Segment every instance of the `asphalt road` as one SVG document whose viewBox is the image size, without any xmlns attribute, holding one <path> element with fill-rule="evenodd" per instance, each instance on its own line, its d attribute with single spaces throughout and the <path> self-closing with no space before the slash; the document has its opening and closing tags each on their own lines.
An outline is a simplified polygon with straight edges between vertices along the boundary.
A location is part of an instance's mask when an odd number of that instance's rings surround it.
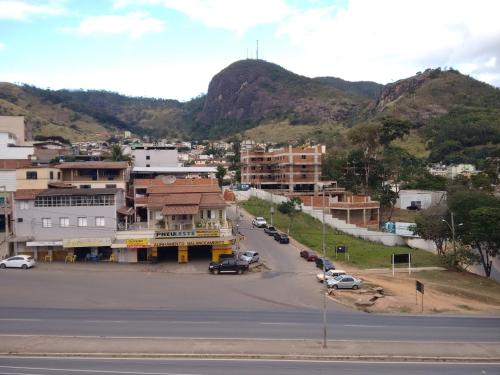
<svg viewBox="0 0 500 375">
<path fill-rule="evenodd" d="M 174 360 L 152 359 L 121 359 L 73 358 L 22 358 L 0 357 L 0 374 L 22 375 L 83 374 L 118 374 L 163 375 L 231 375 L 235 374 L 244 375 L 301 375 L 306 374 L 313 375 L 338 373 L 349 375 L 359 374 L 384 375 L 398 374 L 415 375 L 429 374 L 452 375 L 466 375 L 476 374 L 481 375 L 500 374 L 500 364 L 464 363 L 457 364 L 449 363 L 365 362 L 331 362 L 297 361 L 227 360 L 208 360 L 178 359 Z"/>
</svg>

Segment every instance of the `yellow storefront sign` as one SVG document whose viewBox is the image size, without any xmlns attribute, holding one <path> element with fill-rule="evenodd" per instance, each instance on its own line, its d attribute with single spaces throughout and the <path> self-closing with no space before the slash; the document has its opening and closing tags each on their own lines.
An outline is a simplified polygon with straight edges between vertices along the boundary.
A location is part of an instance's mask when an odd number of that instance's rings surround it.
<svg viewBox="0 0 500 375">
<path fill-rule="evenodd" d="M 127 239 L 126 242 L 127 248 L 137 248 L 148 247 L 148 240 L 146 239 Z"/>
<path fill-rule="evenodd" d="M 75 238 L 73 239 L 63 239 L 62 244 L 64 248 L 68 248 L 89 247 L 96 247 L 111 246 L 111 238 Z"/>
<path fill-rule="evenodd" d="M 159 240 L 152 240 L 152 246 L 160 247 L 179 246 L 205 245 L 229 245 L 235 242 L 232 240 L 228 240 L 224 241 L 216 240 L 197 239 L 181 240 L 178 241 L 170 239 L 170 240 L 165 239 L 163 240 L 157 239 Z"/>
<path fill-rule="evenodd" d="M 219 237 L 220 235 L 220 230 L 218 229 L 196 229 L 196 236 L 199 237 Z"/>
</svg>

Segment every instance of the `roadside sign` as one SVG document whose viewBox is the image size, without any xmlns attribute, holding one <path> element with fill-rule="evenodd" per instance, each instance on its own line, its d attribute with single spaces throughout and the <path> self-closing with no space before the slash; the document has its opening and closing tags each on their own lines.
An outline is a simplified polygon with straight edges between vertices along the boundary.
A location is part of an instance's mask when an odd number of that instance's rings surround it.
<svg viewBox="0 0 500 375">
<path fill-rule="evenodd" d="M 405 254 L 393 254 L 391 255 L 391 259 L 393 278 L 395 275 L 395 264 L 398 263 L 408 263 L 408 273 L 411 274 L 411 255 L 412 254 L 409 253 Z"/>
<path fill-rule="evenodd" d="M 416 282 L 416 290 L 421 293 L 424 294 L 424 284 L 420 282 L 417 279 Z"/>
<path fill-rule="evenodd" d="M 343 245 L 339 246 L 337 246 L 336 249 L 336 253 L 341 254 L 343 254 L 347 252 L 347 247 Z"/>
</svg>

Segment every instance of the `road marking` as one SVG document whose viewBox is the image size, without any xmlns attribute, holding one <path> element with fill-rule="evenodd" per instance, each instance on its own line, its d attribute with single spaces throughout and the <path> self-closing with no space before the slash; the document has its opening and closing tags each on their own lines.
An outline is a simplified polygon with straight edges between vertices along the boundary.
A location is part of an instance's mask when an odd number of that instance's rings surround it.
<svg viewBox="0 0 500 375">
<path fill-rule="evenodd" d="M 308 323 L 296 323 L 278 322 L 258 322 L 258 324 L 263 325 L 273 325 L 284 326 L 299 325 L 303 325 Z"/>
<path fill-rule="evenodd" d="M 266 338 L 244 337 L 209 337 L 175 336 L 113 336 L 91 335 L 56 335 L 34 334 L 0 334 L 0 338 L 5 337 L 34 338 L 38 338 L 42 337 L 49 338 L 63 338 L 86 339 L 133 339 L 162 340 L 203 340 L 208 341 L 212 340 L 217 341 L 222 341 L 226 340 L 237 341 L 307 341 L 316 342 L 317 340 L 311 337 L 297 338 Z M 365 339 L 337 339 L 327 340 L 331 343 L 340 342 L 355 342 L 384 343 L 394 343 L 439 344 L 499 344 L 499 341 L 459 341 L 411 340 L 380 340 L 367 338 Z"/>
<path fill-rule="evenodd" d="M 152 375 L 200 375 L 202 374 L 188 373 L 175 373 L 167 372 L 169 373 L 161 372 L 147 372 L 129 371 L 107 370 L 96 370 L 78 369 L 56 368 L 32 367 L 10 366 L 6 366 L 0 365 L 0 368 L 10 369 L 17 370 L 28 370 L 51 371 L 76 372 L 85 373 L 102 373 L 125 374 Z M 13 374 L 22 374 L 20 373 L 10 373 Z M 8 373 L 2 372 L 3 375 Z"/>
</svg>

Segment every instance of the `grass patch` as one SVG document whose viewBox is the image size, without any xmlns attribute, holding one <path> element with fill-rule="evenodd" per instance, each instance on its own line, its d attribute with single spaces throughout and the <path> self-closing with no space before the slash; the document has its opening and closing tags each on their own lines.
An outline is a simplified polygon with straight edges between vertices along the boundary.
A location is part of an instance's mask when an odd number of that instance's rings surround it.
<svg viewBox="0 0 500 375">
<path fill-rule="evenodd" d="M 392 247 L 347 235 L 326 226 L 326 252 L 328 257 L 335 263 L 343 263 L 344 255 L 339 255 L 338 259 L 335 259 L 335 247 L 341 245 L 347 246 L 349 253 L 350 259 L 349 263 L 361 268 L 382 268 L 391 266 L 391 254 L 396 253 L 412 253 L 412 267 L 439 266 L 439 258 L 435 255 L 429 252 L 402 246 L 396 246 Z M 275 208 L 274 219 L 274 225 L 280 230 L 286 232 L 290 226 L 290 235 L 296 240 L 319 253 L 322 253 L 322 222 L 306 214 L 302 213 L 297 214 L 291 223 L 288 216 L 281 213 Z M 263 216 L 266 220 L 270 221 L 270 202 L 258 199 L 253 197 L 247 201 L 241 203 L 241 206 L 254 216 Z"/>
</svg>

